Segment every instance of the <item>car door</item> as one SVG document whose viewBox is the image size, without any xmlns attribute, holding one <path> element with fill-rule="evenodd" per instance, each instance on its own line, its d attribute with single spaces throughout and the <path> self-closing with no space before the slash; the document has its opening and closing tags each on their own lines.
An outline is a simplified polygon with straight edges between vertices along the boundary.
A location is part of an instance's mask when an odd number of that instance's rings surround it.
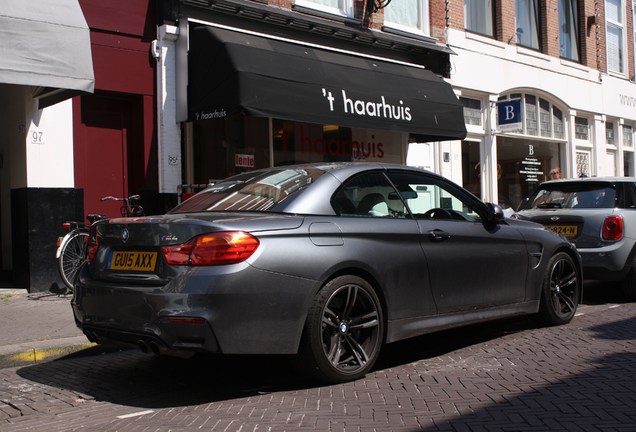
<svg viewBox="0 0 636 432">
<path fill-rule="evenodd" d="M 494 307 L 523 301 L 525 297 L 525 283 L 528 263 L 526 246 L 521 234 L 513 227 L 502 223 L 488 230 L 482 222 L 482 216 L 475 210 L 485 209 L 483 203 L 451 182 L 437 176 L 429 176 L 417 173 L 401 173 L 393 172 L 388 175 L 404 198 L 410 211 L 419 224 L 420 242 L 427 261 L 431 288 L 439 313 L 447 313 Z"/>
<path fill-rule="evenodd" d="M 342 237 L 343 248 L 330 251 L 332 254 L 341 252 L 347 255 L 338 258 L 356 267 L 361 267 L 374 276 L 382 290 L 387 306 L 388 319 L 392 321 L 413 319 L 411 318 L 434 315 L 437 311 L 429 285 L 428 267 L 420 243 L 419 225 L 405 210 L 404 204 L 383 172 L 377 171 L 356 176 L 346 181 L 332 199 L 332 206 L 338 215 L 337 224 Z"/>
</svg>

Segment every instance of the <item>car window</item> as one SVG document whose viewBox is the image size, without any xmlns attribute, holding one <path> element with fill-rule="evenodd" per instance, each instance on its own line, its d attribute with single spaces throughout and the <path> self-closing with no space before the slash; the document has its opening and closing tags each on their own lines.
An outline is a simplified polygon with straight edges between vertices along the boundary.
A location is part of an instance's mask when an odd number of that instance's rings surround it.
<svg viewBox="0 0 636 432">
<path fill-rule="evenodd" d="M 624 208 L 636 208 L 636 184 L 632 182 L 624 183 L 623 193 L 624 195 Z"/>
<path fill-rule="evenodd" d="M 403 218 L 408 216 L 404 203 L 400 198 L 392 185 L 383 173 L 378 172 L 356 176 L 345 183 L 332 198 L 332 205 L 337 214 L 343 216 L 370 217 L 382 217 Z"/>
<path fill-rule="evenodd" d="M 440 219 L 476 221 L 481 219 L 477 212 L 478 202 L 477 198 L 464 194 L 450 183 L 436 177 L 422 175 L 415 173 L 403 173 L 391 172 L 388 176 L 399 191 L 400 197 L 405 201 L 407 208 L 415 218 L 422 219 L 431 218 Z"/>
<path fill-rule="evenodd" d="M 568 209 L 585 208 L 613 208 L 615 205 L 616 195 L 616 191 L 611 185 L 592 183 L 573 183 L 565 184 L 553 185 L 537 190 L 526 207 L 524 208 L 529 209 L 556 209 L 564 208 Z"/>
<path fill-rule="evenodd" d="M 290 198 L 310 185 L 326 171 L 316 168 L 300 169 L 296 168 L 290 169 L 282 168 L 278 170 L 270 170 L 265 173 L 259 172 L 247 173 L 235 176 L 213 185 L 172 209 L 169 213 L 175 213 L 205 211 L 271 211 L 274 206 Z"/>
</svg>

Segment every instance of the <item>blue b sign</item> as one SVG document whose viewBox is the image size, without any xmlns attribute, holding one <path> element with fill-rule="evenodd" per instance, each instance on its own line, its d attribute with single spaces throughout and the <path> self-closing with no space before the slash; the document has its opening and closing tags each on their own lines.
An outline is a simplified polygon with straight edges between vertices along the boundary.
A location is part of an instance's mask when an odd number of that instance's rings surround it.
<svg viewBox="0 0 636 432">
<path fill-rule="evenodd" d="M 513 99 L 509 100 L 497 101 L 498 112 L 497 128 L 502 131 L 518 130 L 522 129 L 522 120 L 521 99 Z"/>
</svg>

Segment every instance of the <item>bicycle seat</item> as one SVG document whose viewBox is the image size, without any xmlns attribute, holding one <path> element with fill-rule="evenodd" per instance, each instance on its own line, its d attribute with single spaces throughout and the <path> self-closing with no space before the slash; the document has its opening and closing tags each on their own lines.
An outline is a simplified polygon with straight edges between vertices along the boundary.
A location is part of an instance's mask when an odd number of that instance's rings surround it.
<svg viewBox="0 0 636 432">
<path fill-rule="evenodd" d="M 104 214 L 88 214 L 87 217 L 88 220 L 91 224 L 95 222 L 106 218 Z"/>
</svg>

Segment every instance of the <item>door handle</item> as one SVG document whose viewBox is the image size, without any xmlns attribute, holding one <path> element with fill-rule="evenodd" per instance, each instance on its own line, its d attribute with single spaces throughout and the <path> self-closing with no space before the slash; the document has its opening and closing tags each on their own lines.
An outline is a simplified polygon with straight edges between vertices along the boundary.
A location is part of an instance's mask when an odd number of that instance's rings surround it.
<svg viewBox="0 0 636 432">
<path fill-rule="evenodd" d="M 439 229 L 434 229 L 436 230 L 432 230 L 427 233 L 430 241 L 436 242 L 440 242 L 448 239 L 451 237 L 450 233 L 444 231 Z"/>
</svg>

